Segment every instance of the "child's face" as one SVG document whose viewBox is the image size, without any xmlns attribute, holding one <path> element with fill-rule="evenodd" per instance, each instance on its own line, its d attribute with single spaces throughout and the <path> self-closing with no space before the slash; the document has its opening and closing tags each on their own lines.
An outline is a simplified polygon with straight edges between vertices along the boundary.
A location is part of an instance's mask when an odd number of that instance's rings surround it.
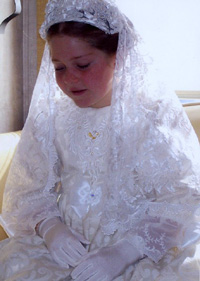
<svg viewBox="0 0 200 281">
<path fill-rule="evenodd" d="M 50 39 L 49 43 L 51 54 L 53 64 L 54 64 L 57 83 L 64 93 L 70 97 L 79 107 L 92 107 L 99 108 L 107 106 L 111 104 L 112 84 L 115 61 L 115 56 L 110 56 L 105 53 L 104 52 L 92 47 L 86 42 L 78 38 L 68 36 L 55 36 Z"/>
</svg>

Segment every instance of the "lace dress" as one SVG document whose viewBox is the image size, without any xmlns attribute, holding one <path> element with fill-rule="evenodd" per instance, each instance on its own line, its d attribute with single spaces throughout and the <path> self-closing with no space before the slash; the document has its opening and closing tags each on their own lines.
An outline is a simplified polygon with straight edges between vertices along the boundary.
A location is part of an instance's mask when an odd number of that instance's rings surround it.
<svg viewBox="0 0 200 281">
<path fill-rule="evenodd" d="M 74 106 L 66 108 L 64 103 L 57 106 L 59 109 L 55 122 L 56 132 L 56 146 L 59 159 L 60 183 L 57 188 L 59 209 L 64 222 L 83 234 L 91 242 L 88 248 L 88 252 L 92 250 L 115 243 L 123 234 L 117 231 L 110 235 L 105 233 L 102 226 L 101 217 L 105 207 L 105 202 L 108 195 L 107 185 L 110 178 L 107 174 L 108 169 L 107 164 L 108 151 L 110 138 L 109 117 L 110 119 L 110 108 L 106 107 L 101 109 L 78 109 L 74 110 Z M 41 238 L 35 235 L 26 235 L 28 236 L 10 238 L 0 242 L 0 281 L 38 280 L 43 281 L 72 280 L 70 276 L 71 269 L 66 269 L 62 268 L 53 261 Z M 199 272 L 200 250 L 198 245 L 195 244 L 182 250 L 175 247 L 169 250 L 158 263 L 147 257 L 127 269 L 122 275 L 114 280 L 119 281 L 199 281 Z M 134 196 L 140 196 L 139 193 Z"/>
</svg>

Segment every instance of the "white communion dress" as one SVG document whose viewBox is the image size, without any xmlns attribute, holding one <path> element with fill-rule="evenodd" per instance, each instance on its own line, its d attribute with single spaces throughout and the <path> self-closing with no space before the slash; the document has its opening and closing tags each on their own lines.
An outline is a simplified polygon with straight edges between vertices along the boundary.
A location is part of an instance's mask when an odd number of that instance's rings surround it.
<svg viewBox="0 0 200 281">
<path fill-rule="evenodd" d="M 95 26 L 110 35 L 118 33 L 119 37 L 113 81 L 111 106 L 99 109 L 89 108 L 79 108 L 59 90 L 55 80 L 48 44 L 45 49 L 40 70 L 34 91 L 29 114 L 12 165 L 5 190 L 0 222 L 11 238 L 0 242 L 0 281 L 51 281 L 72 280 L 70 275 L 72 268 L 66 269 L 55 263 L 41 238 L 35 234 L 35 226 L 44 219 L 60 216 L 67 225 L 84 236 L 91 243 L 86 247 L 89 252 L 114 244 L 125 238 L 139 252 L 143 258 L 127 268 L 114 281 L 200 281 L 200 251 L 199 247 L 200 237 L 200 149 L 197 137 L 177 97 L 157 82 L 157 74 L 146 71 L 146 65 L 137 49 L 138 36 L 131 22 L 119 10 L 111 0 L 49 0 L 46 10 L 46 18 L 40 32 L 44 40 L 49 27 L 57 23 L 67 21 L 77 21 Z"/>
<path fill-rule="evenodd" d="M 65 223 L 81 233 L 90 241 L 90 245 L 87 246 L 89 251 L 113 244 L 121 238 L 122 232 L 116 231 L 111 235 L 106 235 L 101 219 L 103 214 L 108 193 L 106 181 L 110 179 L 107 175 L 108 168 L 106 164 L 107 162 L 110 132 L 109 122 L 110 114 L 110 107 L 106 107 L 101 109 L 94 109 L 90 108 L 86 109 L 77 108 L 73 103 L 65 103 L 62 101 L 57 104 L 57 113 L 55 121 L 56 133 L 56 146 L 59 159 L 60 182 L 57 187 L 57 199 L 62 219 Z M 61 267 L 55 263 L 40 237 L 36 235 L 23 235 L 25 236 L 9 238 L 0 243 L 0 281 L 7 281 L 38 280 L 43 281 L 72 280 L 70 276 L 71 269 L 66 269 Z M 126 269 L 124 273 L 114 280 L 121 281 L 199 281 L 199 274 L 200 249 L 198 244 L 194 243 L 189 246 L 182 249 L 178 248 L 179 241 L 174 237 L 174 246 L 157 262 L 147 256 L 135 264 Z M 161 192 L 159 197 L 155 194 L 141 188 L 139 192 L 136 185 L 133 191 L 136 201 L 142 199 L 148 201 L 151 196 L 151 201 L 157 201 L 164 205 L 167 199 L 167 195 Z M 160 226 L 160 233 L 170 227 L 170 224 L 163 226 L 158 220 L 158 229 Z M 175 188 L 168 197 L 177 197 L 174 202 L 178 200 L 177 196 L 181 196 L 180 191 L 175 195 Z M 148 233 L 144 231 L 140 236 L 147 240 Z M 162 245 L 169 238 L 165 236 L 158 244 Z M 125 185 L 121 194 L 123 203 L 123 193 L 127 195 L 126 191 L 127 187 Z M 145 219 L 141 218 L 141 226 L 144 225 Z M 153 232 L 149 229 L 151 238 L 153 239 Z M 184 218 L 188 219 L 187 210 Z M 124 204 L 125 212 L 128 204 Z M 139 247 L 142 248 L 142 242 L 140 241 Z M 163 214 L 157 213 L 157 218 Z M 148 224 L 146 224 L 146 231 L 148 231 Z M 135 232 L 140 232 L 138 227 Z M 172 211 L 169 208 L 168 215 Z M 152 223 L 156 222 L 154 217 Z M 164 206 L 160 210 L 165 210 Z M 126 216 L 121 218 L 126 220 Z"/>
</svg>

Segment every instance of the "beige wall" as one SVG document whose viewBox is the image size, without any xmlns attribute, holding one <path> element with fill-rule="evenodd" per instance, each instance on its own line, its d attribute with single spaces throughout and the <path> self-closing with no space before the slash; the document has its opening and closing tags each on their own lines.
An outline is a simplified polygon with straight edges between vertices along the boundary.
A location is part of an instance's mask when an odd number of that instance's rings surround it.
<svg viewBox="0 0 200 281">
<path fill-rule="evenodd" d="M 39 69 L 44 48 L 44 44 L 45 44 L 44 40 L 42 40 L 39 34 L 39 29 L 44 20 L 45 10 L 46 2 L 47 4 L 48 0 L 37 0 L 37 27 L 38 31 L 37 42 L 37 53 L 38 61 L 37 60 L 38 68 Z"/>
<path fill-rule="evenodd" d="M 37 21 L 37 31 L 44 19 L 44 11 L 47 0 L 27 0 L 22 3 L 22 12 L 19 16 L 8 23 L 3 34 L 0 34 L 0 112 L 0 133 L 3 133 L 22 129 L 24 121 L 27 115 L 33 88 L 36 79 L 35 64 L 36 63 L 38 69 L 40 64 L 44 46 L 44 42 L 37 32 L 37 39 L 36 38 L 36 33 L 34 33 L 34 25 Z M 14 9 L 14 1 L 8 0 L 4 0 L 0 4 L 0 9 L 1 13 L 0 18 L 0 22 L 12 13 Z M 37 53 L 34 50 L 36 43 L 34 44 L 33 40 L 37 40 Z M 34 5 L 37 6 L 37 15 L 35 14 Z M 37 55 L 37 63 L 35 59 Z"/>
<path fill-rule="evenodd" d="M 23 121 L 23 117 L 22 108 L 23 104 L 22 95 L 22 31 L 22 16 L 20 15 L 7 24 L 6 28 L 3 34 L 0 34 L 0 99 L 0 133 L 18 130 L 22 129 Z M 10 10 L 12 14 L 13 9 L 12 2 L 6 1 L 1 9 L 1 15 L 3 14 L 8 15 Z"/>
</svg>

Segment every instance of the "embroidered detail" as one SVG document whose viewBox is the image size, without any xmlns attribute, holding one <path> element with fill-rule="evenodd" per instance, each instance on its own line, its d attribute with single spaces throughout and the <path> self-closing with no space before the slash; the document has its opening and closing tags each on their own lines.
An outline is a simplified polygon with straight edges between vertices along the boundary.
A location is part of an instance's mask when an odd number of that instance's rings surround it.
<svg viewBox="0 0 200 281">
<path fill-rule="evenodd" d="M 107 168 L 107 159 L 110 140 L 109 136 L 110 132 L 108 122 L 110 114 L 109 108 L 96 110 L 94 109 L 80 109 L 71 104 L 70 108 L 66 108 L 63 102 L 59 104 L 57 113 L 56 124 L 63 124 L 57 132 L 57 135 L 62 147 L 61 151 L 65 151 L 63 146 L 67 141 L 67 157 L 65 160 L 65 153 L 61 154 L 62 162 L 66 164 L 64 170 L 69 172 L 68 173 L 66 185 L 64 192 L 69 199 L 70 197 L 69 204 L 73 201 L 73 209 L 81 216 L 89 211 L 92 206 L 96 206 L 102 199 L 103 190 L 105 190 L 105 184 L 104 184 Z M 70 159 L 70 167 L 68 167 L 68 159 Z M 63 135 L 63 126 L 65 128 L 65 132 Z"/>
<path fill-rule="evenodd" d="M 88 135 L 91 139 L 92 137 L 92 140 L 95 140 L 99 135 L 99 133 L 95 131 L 93 133 L 89 132 Z"/>
<path fill-rule="evenodd" d="M 90 186 L 84 187 L 86 186 L 84 186 L 79 189 L 78 194 L 80 199 L 79 200 L 81 204 L 87 204 L 93 206 L 97 205 L 100 201 L 102 196 L 102 192 L 101 187 L 96 187 L 92 192 Z"/>
</svg>

